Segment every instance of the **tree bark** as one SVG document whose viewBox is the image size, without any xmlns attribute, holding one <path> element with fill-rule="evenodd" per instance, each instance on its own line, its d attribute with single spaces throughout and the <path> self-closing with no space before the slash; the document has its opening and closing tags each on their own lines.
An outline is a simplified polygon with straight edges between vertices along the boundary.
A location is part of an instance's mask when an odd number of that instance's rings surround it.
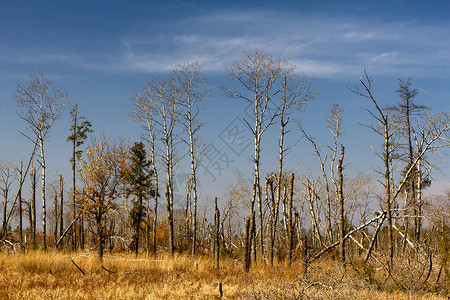
<svg viewBox="0 0 450 300">
<path fill-rule="evenodd" d="M 373 234 L 372 240 L 369 248 L 367 253 L 365 257 L 365 261 L 367 261 L 370 257 L 372 251 L 377 240 L 378 234 L 380 230 L 386 216 L 386 214 L 384 213 L 382 213 L 383 215 L 380 222 L 380 220 L 377 220 L 378 223 L 376 228 Z"/>
<path fill-rule="evenodd" d="M 218 271 L 219 268 L 220 250 L 220 212 L 217 205 L 217 196 L 215 199 L 215 225 L 214 244 L 214 255 L 215 267 Z"/>
<path fill-rule="evenodd" d="M 41 169 L 41 177 L 42 187 L 42 210 L 43 238 L 43 249 L 45 250 L 47 249 L 46 236 L 46 183 L 46 171 L 46 166 L 44 154 L 44 143 L 42 135 L 39 140 L 40 142 L 40 147 Z"/>
<path fill-rule="evenodd" d="M 290 188 L 288 202 L 288 211 L 287 209 L 288 217 L 287 219 L 288 223 L 288 248 L 287 267 L 291 267 L 292 262 L 293 242 L 294 235 L 293 220 L 293 206 L 294 184 L 294 177 L 295 179 L 294 173 L 290 173 Z"/>
<path fill-rule="evenodd" d="M 271 209 L 269 221 L 269 242 L 268 257 L 269 265 L 273 267 L 275 239 L 276 229 L 277 210 L 276 209 L 277 201 L 279 198 L 275 199 L 274 189 L 273 178 L 270 178 L 270 180 L 266 180 L 266 189 L 267 191 L 267 185 L 269 185 L 270 195 L 266 190 L 267 195 L 268 201 L 271 205 Z"/>
<path fill-rule="evenodd" d="M 388 117 L 386 114 L 384 117 L 384 140 L 385 138 L 384 147 L 384 154 L 385 174 L 385 178 L 386 208 L 386 214 L 388 229 L 388 252 L 389 250 L 388 259 L 388 265 L 390 269 L 393 263 L 394 247 L 392 227 L 391 197 L 390 175 L 390 164 L 389 166 L 390 158 L 390 139 L 388 125 Z"/>
<path fill-rule="evenodd" d="M 22 195 L 23 175 L 23 160 L 21 160 L 20 168 L 19 173 L 19 189 L 18 193 L 19 207 L 19 238 L 21 243 L 23 243 L 23 218 L 22 199 Z"/>
<path fill-rule="evenodd" d="M 54 235 L 54 239 L 55 245 L 57 241 L 58 227 L 59 216 L 58 211 L 59 210 L 58 205 L 58 194 L 55 186 L 54 189 L 54 213 L 55 223 L 53 235 Z"/>
<path fill-rule="evenodd" d="M 97 231 L 98 237 L 97 235 L 98 241 L 98 256 L 100 261 L 104 260 L 103 259 L 103 252 L 104 248 L 103 237 L 103 233 L 102 218 L 101 216 L 97 216 L 96 218 L 97 226 Z"/>
<path fill-rule="evenodd" d="M 422 198 L 422 177 L 421 164 L 421 160 L 420 158 L 417 162 L 417 190 L 416 197 L 417 197 L 416 201 L 417 213 L 415 217 L 415 234 L 416 244 L 419 245 L 420 238 L 421 234 L 422 224 L 422 205 L 423 207 Z"/>
<path fill-rule="evenodd" d="M 135 254 L 136 258 L 138 257 L 139 249 L 139 245 L 140 229 L 141 217 L 141 213 L 138 214 L 138 219 L 136 227 L 136 245 Z M 141 195 L 139 198 L 139 208 L 141 209 L 143 201 L 143 197 Z"/>
<path fill-rule="evenodd" d="M 309 211 L 313 230 L 314 234 L 314 238 L 313 243 L 314 245 L 314 241 L 318 242 L 319 244 L 323 244 L 322 239 L 317 222 L 316 216 L 313 205 L 313 200 L 316 196 L 312 188 L 309 180 L 307 180 L 306 187 L 307 192 L 308 196 Z"/>
<path fill-rule="evenodd" d="M 73 150 L 72 155 L 72 186 L 73 190 L 72 192 L 73 218 L 75 220 L 77 216 L 76 199 L 76 192 L 77 194 L 76 187 L 76 141 L 74 138 L 72 141 L 72 146 Z M 72 234 L 72 249 L 76 251 L 77 245 L 77 225 L 76 220 L 73 225 Z M 74 122 L 74 130 L 73 134 L 76 134 L 77 118 L 75 115 Z"/>
<path fill-rule="evenodd" d="M 33 167 L 31 174 L 31 178 L 32 196 L 31 202 L 32 218 L 32 222 L 33 226 L 32 226 L 33 246 L 35 250 L 37 246 L 36 239 L 36 171 Z"/>
<path fill-rule="evenodd" d="M 345 245 L 344 234 L 345 236 L 344 227 L 344 205 L 343 182 L 343 165 L 342 167 L 344 157 L 344 153 L 345 149 L 343 145 L 341 145 L 341 152 L 337 167 L 338 175 L 338 190 L 339 212 L 339 227 L 340 237 L 339 254 L 341 263 L 344 264 L 345 262 Z"/>
<path fill-rule="evenodd" d="M 8 193 L 8 189 L 9 188 L 5 187 L 4 192 L 4 196 L 3 211 L 3 215 L 2 232 L 5 236 L 7 232 L 7 224 L 6 226 L 7 220 L 6 222 L 7 216 L 7 205 Z"/>
<path fill-rule="evenodd" d="M 243 270 L 244 272 L 248 272 L 250 268 L 251 262 L 250 257 L 251 239 L 250 232 L 251 220 L 251 216 L 247 216 L 249 217 L 245 218 L 244 225 L 244 249 L 243 266 Z"/>
<path fill-rule="evenodd" d="M 156 191 L 156 194 L 154 200 L 154 213 L 153 232 L 153 249 L 152 247 L 153 256 L 156 257 L 157 245 L 157 216 L 158 198 L 158 191 Z M 156 180 L 156 186 L 159 186 L 157 185 L 158 183 L 156 178 Z"/>
<path fill-rule="evenodd" d="M 64 200 L 63 183 L 63 178 L 61 174 L 60 177 L 60 236 L 62 236 L 64 228 L 64 208 L 63 210 L 64 204 Z"/>
<path fill-rule="evenodd" d="M 167 218 L 169 227 L 169 252 L 170 258 L 174 258 L 174 232 L 173 227 L 174 223 L 173 222 L 173 209 L 171 203 L 171 198 L 169 184 L 166 185 L 166 190 L 165 194 L 166 198 L 167 214 Z"/>
<path fill-rule="evenodd" d="M 84 218 L 82 215 L 80 219 L 79 230 L 79 239 L 80 249 L 84 250 L 85 246 L 85 241 L 84 224 Z M 76 226 L 76 223 L 73 225 Z"/>
</svg>

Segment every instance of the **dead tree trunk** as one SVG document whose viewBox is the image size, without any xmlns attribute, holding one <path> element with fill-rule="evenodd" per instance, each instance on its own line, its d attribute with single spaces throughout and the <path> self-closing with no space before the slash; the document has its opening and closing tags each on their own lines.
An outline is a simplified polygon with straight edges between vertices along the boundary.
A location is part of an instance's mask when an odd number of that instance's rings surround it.
<svg viewBox="0 0 450 300">
<path fill-rule="evenodd" d="M 7 212 L 7 207 L 8 193 L 8 189 L 9 188 L 5 187 L 4 192 L 4 196 L 3 211 L 3 215 L 2 232 L 5 236 L 7 232 Z"/>
<path fill-rule="evenodd" d="M 44 139 L 45 138 L 41 137 L 39 138 L 40 142 L 40 152 L 41 174 L 42 196 L 42 221 L 43 229 L 42 227 L 43 233 L 43 249 L 45 250 L 47 249 L 46 236 L 46 183 L 46 164 L 44 154 Z"/>
<path fill-rule="evenodd" d="M 337 167 L 338 175 L 338 190 L 339 212 L 339 228 L 340 236 L 339 254 L 341 263 L 344 264 L 345 262 L 345 245 L 344 234 L 345 236 L 344 227 L 344 205 L 343 182 L 343 165 L 342 167 L 344 156 L 344 151 L 345 149 L 343 145 L 341 145 L 341 152 Z"/>
<path fill-rule="evenodd" d="M 256 251 L 257 247 L 256 230 L 256 214 L 255 212 L 252 216 L 251 229 L 251 239 L 252 251 L 253 261 L 255 264 L 256 266 L 257 262 L 257 255 Z"/>
<path fill-rule="evenodd" d="M 302 254 L 302 264 L 303 274 L 305 275 L 307 274 L 308 264 L 308 240 L 307 235 L 304 235 L 303 238 L 302 245 L 303 243 Z"/>
<path fill-rule="evenodd" d="M 308 197 L 309 211 L 313 230 L 314 234 L 314 240 L 312 241 L 316 241 L 321 245 L 323 244 L 321 235 L 319 229 L 316 214 L 314 210 L 314 205 L 313 207 L 314 199 L 318 200 L 316 199 L 318 198 L 314 192 L 312 188 L 309 180 L 307 180 L 306 186 Z"/>
<path fill-rule="evenodd" d="M 215 224 L 214 243 L 214 255 L 215 267 L 218 271 L 219 268 L 220 250 L 220 212 L 217 205 L 217 196 L 215 199 Z"/>
<path fill-rule="evenodd" d="M 287 212 L 288 216 L 287 220 L 288 224 L 288 249 L 287 266 L 290 267 L 292 263 L 293 242 L 294 234 L 293 221 L 292 223 L 293 213 L 293 206 L 294 184 L 294 173 L 290 173 L 290 189 L 288 201 L 288 208 Z"/>
<path fill-rule="evenodd" d="M 260 185 L 259 170 L 258 171 L 258 180 L 257 178 L 258 185 L 257 183 L 258 199 L 259 219 L 259 229 L 260 237 L 259 235 L 260 253 L 260 259 L 264 261 L 264 219 L 263 210 L 262 193 L 262 189 Z M 255 237 L 256 235 L 256 223 L 255 225 Z"/>
<path fill-rule="evenodd" d="M 274 249 L 275 240 L 276 226 L 277 212 L 276 207 L 278 199 L 275 199 L 274 188 L 274 177 L 273 174 L 270 178 L 265 180 L 267 199 L 271 206 L 270 208 L 269 225 L 269 236 L 268 253 L 268 257 L 269 265 L 273 267 Z M 267 190 L 269 187 L 269 191 Z"/>
<path fill-rule="evenodd" d="M 54 191 L 54 217 L 55 221 L 53 234 L 54 236 L 54 241 L 56 245 L 57 240 L 58 228 L 58 216 L 59 218 L 58 212 L 59 208 L 58 207 L 58 194 L 56 188 L 57 187 L 53 187 Z"/>
<path fill-rule="evenodd" d="M 173 210 L 171 200 L 170 190 L 169 186 L 169 182 L 166 186 L 166 190 L 165 194 L 166 198 L 167 214 L 168 223 L 169 227 L 169 252 L 170 258 L 174 258 L 174 244 L 173 217 Z"/>
<path fill-rule="evenodd" d="M 31 174 L 31 179 L 32 197 L 31 201 L 32 219 L 32 227 L 33 245 L 34 249 L 36 249 L 37 245 L 36 240 L 36 171 L 33 167 Z"/>
<path fill-rule="evenodd" d="M 251 236 L 250 232 L 251 220 L 251 216 L 247 216 L 249 217 L 245 218 L 244 225 L 244 249 L 243 266 L 243 270 L 244 272 L 248 272 L 250 268 L 251 262 Z"/>
<path fill-rule="evenodd" d="M 64 203 L 64 199 L 63 182 L 63 178 L 61 174 L 60 176 L 60 215 L 59 213 L 60 219 L 59 225 L 60 227 L 60 236 L 62 236 L 64 229 L 63 218 L 64 220 L 64 208 L 63 210 Z"/>
<path fill-rule="evenodd" d="M 83 249 L 85 248 L 85 242 L 84 225 L 84 218 L 82 215 L 80 219 L 79 230 L 79 236 L 80 248 Z M 76 223 L 73 225 L 76 226 Z"/>
<path fill-rule="evenodd" d="M 394 249 L 393 251 L 394 244 L 393 240 L 392 223 L 391 201 L 390 172 L 390 164 L 389 166 L 390 158 L 390 137 L 388 127 L 388 118 L 385 114 L 384 121 L 385 119 L 384 126 L 384 136 L 385 140 L 384 145 L 384 153 L 385 175 L 385 180 L 386 202 L 386 213 L 388 229 L 388 247 L 389 251 L 388 262 L 389 268 L 391 268 L 393 263 L 393 255 Z"/>
<path fill-rule="evenodd" d="M 19 212 L 19 238 L 21 243 L 23 243 L 23 218 L 22 199 L 22 194 L 23 174 L 23 160 L 21 160 L 20 168 L 19 173 L 19 188 L 18 192 Z"/>
<path fill-rule="evenodd" d="M 386 216 L 386 215 L 383 211 L 383 215 L 381 219 L 382 220 L 377 220 L 377 226 L 374 233 L 373 234 L 372 240 L 367 253 L 365 257 L 365 261 L 367 261 L 370 257 L 372 251 L 377 240 L 378 234 L 380 230 Z"/>
<path fill-rule="evenodd" d="M 156 190 L 154 201 L 154 213 L 153 232 L 153 246 L 152 250 L 153 252 L 153 256 L 156 257 L 157 245 L 157 237 L 156 239 L 157 233 L 157 217 L 158 199 L 158 193 Z M 155 186 L 157 186 L 157 179 L 156 179 Z M 154 177 L 157 178 L 156 176 Z"/>
<path fill-rule="evenodd" d="M 418 247 L 420 239 L 422 224 L 422 205 L 423 207 L 422 198 L 422 181 L 421 164 L 421 160 L 420 158 L 417 162 L 417 181 L 416 204 L 415 225 L 415 235 L 416 243 L 417 247 Z M 406 237 L 406 233 L 405 231 L 405 235 Z"/>
</svg>

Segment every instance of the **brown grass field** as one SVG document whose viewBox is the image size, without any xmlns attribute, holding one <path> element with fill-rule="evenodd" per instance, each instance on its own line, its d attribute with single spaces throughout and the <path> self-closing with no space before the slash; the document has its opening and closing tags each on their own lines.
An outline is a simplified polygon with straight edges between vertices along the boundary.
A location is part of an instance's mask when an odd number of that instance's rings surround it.
<svg viewBox="0 0 450 300">
<path fill-rule="evenodd" d="M 24 254 L 14 254 L 0 253 L 0 298 L 5 299 L 448 299 L 448 282 L 443 284 L 447 288 L 435 288 L 432 283 L 425 286 L 414 286 L 414 282 L 404 279 L 402 283 L 384 278 L 362 267 L 359 269 L 351 265 L 344 267 L 334 260 L 322 260 L 310 265 L 305 275 L 299 261 L 290 269 L 281 264 L 271 268 L 260 262 L 247 273 L 242 272 L 240 260 L 225 259 L 221 261 L 220 270 L 215 270 L 213 262 L 209 257 L 199 257 L 194 261 L 191 257 L 179 255 L 173 260 L 164 255 L 150 259 L 144 256 L 137 259 L 131 255 L 106 255 L 101 264 L 94 253 L 78 253 L 70 255 L 50 250 L 46 252 L 31 252 Z M 223 295 L 221 298 L 219 288 L 221 283 Z M 77 269 L 76 264 L 84 273 Z"/>
</svg>

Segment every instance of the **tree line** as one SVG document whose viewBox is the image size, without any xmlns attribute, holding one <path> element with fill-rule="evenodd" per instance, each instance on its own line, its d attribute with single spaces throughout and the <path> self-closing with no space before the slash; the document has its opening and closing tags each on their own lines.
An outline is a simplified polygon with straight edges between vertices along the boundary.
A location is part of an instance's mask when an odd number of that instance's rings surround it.
<svg viewBox="0 0 450 300">
<path fill-rule="evenodd" d="M 96 249 L 101 260 L 105 251 L 132 251 L 156 256 L 159 251 L 167 251 L 172 258 L 176 252 L 188 252 L 193 257 L 200 255 L 213 255 L 219 268 L 219 257 L 228 256 L 242 259 L 243 270 L 248 272 L 253 264 L 262 263 L 273 265 L 275 261 L 285 261 L 289 266 L 296 260 L 301 260 L 306 270 L 310 262 L 324 255 L 336 257 L 344 264 L 357 260 L 382 262 L 388 271 L 394 266 L 395 259 L 407 255 L 418 260 L 430 256 L 429 269 L 433 259 L 440 262 L 439 277 L 443 269 L 448 277 L 448 199 L 450 193 L 437 197 L 424 197 L 423 190 L 430 186 L 437 159 L 448 151 L 450 132 L 449 111 L 433 113 L 429 108 L 414 101 L 419 92 L 412 87 L 412 79 L 399 80 L 399 103 L 386 106 L 376 97 L 370 76 L 365 71 L 359 86 L 349 90 L 362 99 L 361 105 L 367 105 L 368 122 L 362 126 L 379 136 L 372 150 L 381 163 L 374 175 L 350 178 L 344 174 L 349 160 L 345 155 L 345 145 L 341 144 L 343 111 L 337 103 L 332 106 L 325 126 L 330 132 L 330 145 L 323 145 L 302 126 L 298 113 L 304 106 L 316 99 L 317 93 L 289 61 L 275 57 L 261 50 L 247 52 L 225 68 L 229 85 L 220 88 L 231 100 L 249 105 L 250 113 L 242 120 L 248 128 L 253 142 L 252 174 L 236 173 L 234 182 L 228 187 L 226 195 L 215 199 L 214 216 L 210 216 L 200 204 L 198 179 L 200 163 L 210 149 L 201 141 L 202 111 L 205 101 L 213 101 L 210 86 L 198 63 L 187 63 L 176 68 L 169 74 L 148 80 L 145 87 L 130 97 L 134 107 L 131 117 L 144 125 L 140 140 L 130 145 L 127 141 L 96 137 L 84 148 L 84 143 L 92 132 L 92 124 L 81 115 L 76 104 L 70 110 L 71 124 L 67 141 L 73 145 L 69 160 L 72 170 L 71 184 L 64 185 L 63 177 L 48 186 L 46 176 L 45 141 L 51 128 L 68 105 L 68 95 L 43 74 L 31 75 L 28 87 L 19 83 L 15 98 L 20 118 L 27 124 L 27 130 L 21 134 L 31 141 L 34 148 L 27 162 L 3 163 L 0 167 L 0 188 L 4 196 L 1 240 L 6 248 L 16 245 L 24 250 L 50 247 L 63 247 L 69 250 Z M 303 138 L 315 155 L 321 176 L 313 179 L 288 169 L 285 158 L 297 145 L 297 138 Z M 278 169 L 262 174 L 261 163 L 269 153 L 261 153 L 261 142 L 266 139 L 268 128 L 278 127 L 278 160 Z M 174 202 L 175 171 L 181 167 L 187 170 L 184 182 L 185 195 L 181 204 Z M 35 161 L 41 172 L 42 231 L 37 231 L 37 171 Z M 31 186 L 31 197 L 22 197 L 28 175 Z M 9 190 L 14 181 L 18 184 L 17 193 L 12 197 Z M 52 196 L 54 200 L 50 216 L 47 203 Z M 49 233 L 47 220 L 51 220 L 54 233 Z M 30 221 L 27 228 L 23 219 Z M 164 202 L 165 210 L 159 207 Z"/>
</svg>

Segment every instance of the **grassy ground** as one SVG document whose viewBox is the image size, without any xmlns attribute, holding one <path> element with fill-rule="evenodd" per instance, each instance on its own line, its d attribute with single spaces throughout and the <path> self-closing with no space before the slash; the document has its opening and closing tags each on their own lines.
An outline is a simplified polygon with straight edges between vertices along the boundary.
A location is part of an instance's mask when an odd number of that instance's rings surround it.
<svg viewBox="0 0 450 300">
<path fill-rule="evenodd" d="M 272 268 L 260 263 L 247 274 L 242 272 L 240 261 L 231 259 L 223 260 L 219 271 L 214 270 L 212 260 L 201 256 L 195 261 L 186 256 L 176 256 L 173 261 L 162 255 L 155 259 L 148 259 L 144 256 L 136 259 L 131 255 L 107 255 L 101 264 L 93 253 L 80 253 L 69 255 L 51 251 L 45 252 L 32 252 L 25 254 L 12 254 L 0 253 L 0 299 L 220 299 L 219 285 L 222 285 L 223 299 L 447 299 L 446 291 L 441 289 L 431 294 L 430 289 L 416 288 L 406 288 L 405 284 L 383 279 L 375 273 L 368 274 L 366 268 L 352 266 L 342 267 L 335 261 L 320 261 L 310 266 L 307 274 L 303 274 L 301 266 L 295 263 L 290 270 L 280 264 Z M 72 258 L 84 274 L 71 262 Z"/>
</svg>

